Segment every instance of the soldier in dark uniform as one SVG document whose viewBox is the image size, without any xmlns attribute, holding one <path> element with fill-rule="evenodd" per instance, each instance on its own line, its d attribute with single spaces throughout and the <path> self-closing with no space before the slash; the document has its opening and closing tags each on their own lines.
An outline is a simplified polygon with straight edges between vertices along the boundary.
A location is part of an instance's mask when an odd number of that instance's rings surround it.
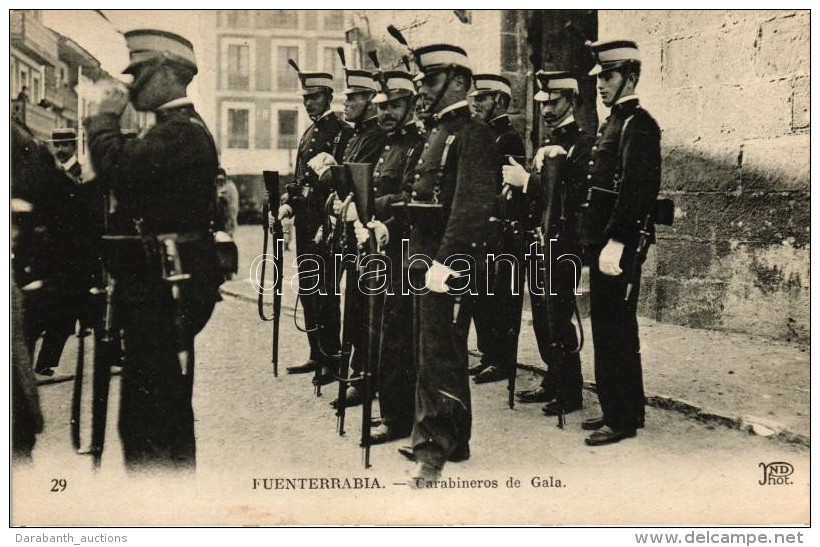
<svg viewBox="0 0 820 547">
<path fill-rule="evenodd" d="M 534 156 L 533 174 L 529 174 L 519 165 L 504 166 L 504 183 L 525 189 L 533 210 L 539 211 L 546 207 L 552 207 L 552 218 L 561 221 L 552 227 L 541 226 L 540 221 L 530 229 L 540 226 L 547 246 L 550 239 L 557 239 L 551 250 L 552 258 L 567 254 L 581 257 L 577 228 L 577 221 L 584 195 L 586 175 L 593 139 L 584 133 L 575 120 L 574 113 L 579 97 L 577 80 L 568 72 L 551 72 L 539 71 L 536 76 L 539 89 L 534 98 L 540 102 L 541 114 L 549 134 Z M 548 371 L 538 388 L 517 392 L 518 400 L 525 403 L 544 402 L 543 412 L 549 416 L 575 411 L 582 407 L 582 380 L 578 338 L 572 320 L 575 307 L 575 292 L 580 274 L 579 264 L 566 261 L 549 263 L 550 280 L 541 280 L 545 291 L 534 291 L 533 280 L 529 283 L 533 321 L 533 326 L 542 360 L 548 365 Z M 547 176 L 547 170 L 541 168 L 547 157 L 560 157 L 561 162 L 558 174 L 559 200 L 555 202 L 542 194 L 544 186 L 540 178 Z M 558 339 L 550 341 L 547 321 L 551 321 Z M 547 312 L 545 298 L 551 298 L 550 306 Z M 549 286 L 558 294 L 549 295 Z"/>
<path fill-rule="evenodd" d="M 125 350 L 122 377 L 119 425 L 126 465 L 130 470 L 157 469 L 193 470 L 195 466 L 195 442 L 192 392 L 194 377 L 194 337 L 206 324 L 219 297 L 218 286 L 224 279 L 219 271 L 210 226 L 215 217 L 217 153 L 213 138 L 185 92 L 197 69 L 191 42 L 175 34 L 153 30 L 136 30 L 125 33 L 131 61 L 125 72 L 134 76 L 127 95 L 118 88 L 108 90 L 99 105 L 99 114 L 85 120 L 94 171 L 113 183 L 119 228 L 137 236 L 123 241 L 123 245 L 106 258 L 116 282 L 115 303 Z M 157 123 L 141 137 L 129 140 L 120 130 L 119 117 L 129 99 L 137 111 L 154 111 Z M 159 234 L 175 234 L 182 270 L 191 277 L 175 284 L 163 279 L 160 254 L 173 256 L 173 246 L 167 241 L 157 245 Z"/>
<path fill-rule="evenodd" d="M 469 293 L 457 296 L 448 292 L 448 283 L 461 290 L 473 283 L 473 288 L 481 287 L 486 266 L 486 236 L 490 217 L 493 213 L 500 160 L 495 147 L 495 138 L 488 126 L 472 119 L 466 99 L 471 83 L 471 74 L 464 49 L 449 45 L 432 45 L 415 50 L 416 64 L 422 72 L 420 92 L 436 123 L 431 129 L 415 171 L 408 212 L 413 218 L 409 253 L 426 255 L 429 259 L 409 261 L 411 278 L 416 268 L 424 276 L 426 292 L 418 296 L 418 368 L 414 424 L 412 437 L 413 455 L 418 463 L 410 484 L 422 488 L 426 481 L 437 478 L 447 460 L 462 460 L 468 458 L 472 419 L 468 369 L 467 339 L 474 297 Z"/>
<path fill-rule="evenodd" d="M 501 234 L 499 248 L 489 250 L 499 255 L 504 254 L 513 256 L 518 262 L 514 265 L 502 257 L 488 270 L 488 283 L 490 294 L 477 300 L 474 316 L 479 348 L 483 354 L 480 363 L 470 369 L 470 374 L 475 375 L 474 382 L 478 384 L 498 381 L 510 378 L 515 372 L 523 302 L 523 293 L 520 289 L 525 275 L 522 267 L 524 250 L 521 227 L 524 211 L 521 191 L 502 186 L 500 178 L 497 187 L 498 206 L 493 221 L 500 223 L 496 228 Z M 490 126 L 496 136 L 496 147 L 504 164 L 506 157 L 514 156 L 522 162 L 526 153 L 523 140 L 513 126 L 507 113 L 511 102 L 511 89 L 509 79 L 493 74 L 479 74 L 474 76 L 475 90 L 470 93 L 474 117 Z"/>
<path fill-rule="evenodd" d="M 76 157 L 77 137 L 74 128 L 63 128 L 52 131 L 52 146 L 58 174 L 44 190 L 39 205 L 47 233 L 46 291 L 48 310 L 41 310 L 44 329 L 41 348 L 36 360 L 35 371 L 42 376 L 53 376 L 53 368 L 58 366 L 65 343 L 80 320 L 81 328 L 91 327 L 90 290 L 99 283 L 100 268 L 97 243 L 100 229 L 101 194 L 94 184 L 84 184 L 81 167 Z"/>
<path fill-rule="evenodd" d="M 412 295 L 402 295 L 402 239 L 409 237 L 409 227 L 394 215 L 392 204 L 408 198 L 410 190 L 408 184 L 423 148 L 424 140 L 414 120 L 415 87 L 410 73 L 399 71 L 387 71 L 376 75 L 383 83 L 383 89 L 373 100 L 379 111 L 379 124 L 387 133 L 387 140 L 375 165 L 373 176 L 376 219 L 367 225 L 374 232 L 391 265 L 389 286 L 383 304 L 378 383 L 381 424 L 371 432 L 371 444 L 378 444 L 409 436 L 412 430 L 416 377 L 413 355 Z M 370 231 L 357 226 L 357 238 L 362 245 L 370 236 Z"/>
<path fill-rule="evenodd" d="M 37 292 L 42 291 L 42 281 L 37 273 L 40 239 L 36 232 L 39 225 L 37 206 L 41 185 L 47 185 L 59 175 L 47 148 L 36 140 L 26 126 L 12 117 L 10 137 L 11 151 L 10 164 L 12 280 L 11 289 L 11 399 L 10 403 L 11 417 L 10 436 L 12 464 L 30 463 L 37 434 L 43 431 L 43 418 L 40 406 L 29 341 L 29 329 L 24 291 Z"/>
<path fill-rule="evenodd" d="M 324 163 L 312 161 L 319 155 L 340 162 L 352 129 L 330 110 L 333 90 L 333 80 L 331 74 L 315 72 L 299 72 L 305 109 L 313 122 L 301 137 L 297 154 L 294 179 L 283 196 L 278 214 L 280 219 L 295 215 L 297 264 L 299 268 L 299 298 L 303 304 L 310 348 L 309 360 L 302 365 L 286 367 L 290 374 L 312 372 L 320 368 L 320 382 L 330 383 L 339 369 L 334 357 L 340 350 L 340 322 L 339 299 L 334 289 L 335 281 L 327 269 L 319 271 L 321 286 L 331 288 L 323 293 L 311 294 L 311 289 L 317 285 L 315 265 L 312 261 L 302 259 L 307 255 L 325 256 L 326 252 L 317 244 L 316 235 L 325 218 L 325 203 L 330 194 L 328 185 L 319 183 L 319 176 L 314 168 L 319 168 Z"/>
<path fill-rule="evenodd" d="M 386 132 L 379 126 L 375 106 L 371 101 L 379 89 L 372 72 L 364 70 L 353 70 L 345 68 L 345 77 L 347 86 L 343 93 L 345 97 L 345 121 L 353 125 L 353 129 L 343 153 L 342 162 L 375 164 L 383 148 L 386 138 Z M 353 351 L 351 359 L 351 376 L 359 377 L 363 369 L 367 334 L 364 323 L 365 311 L 365 299 L 357 291 L 346 296 L 345 305 L 354 307 L 350 317 L 356 317 L 356 324 L 347 326 L 353 334 Z M 330 184 L 328 166 L 337 164 L 335 158 L 325 152 L 314 157 L 309 163 L 320 176 L 322 184 Z M 346 406 L 354 406 L 362 403 L 362 395 L 357 386 L 353 384 L 348 387 L 345 399 Z M 356 218 L 355 207 L 348 209 L 349 216 L 345 220 L 345 228 L 349 235 L 348 241 L 353 242 L 353 222 Z M 337 196 L 334 208 L 334 217 L 331 219 L 335 224 L 343 196 Z M 342 254 L 355 252 L 355 249 L 347 248 L 333 251 Z M 330 404 L 334 406 L 339 402 L 334 400 Z"/>
<path fill-rule="evenodd" d="M 640 75 L 640 57 L 636 42 L 624 40 L 595 42 L 591 47 L 599 62 L 589 74 L 597 76 L 597 87 L 603 103 L 612 111 L 602 125 L 593 148 L 587 178 L 588 206 L 582 218 L 581 239 L 590 258 L 590 290 L 596 385 L 603 416 L 583 422 L 584 429 L 595 430 L 584 441 L 589 445 L 610 444 L 636 435 L 636 429 L 643 426 L 645 407 L 637 316 L 640 281 L 640 266 L 634 279 L 626 279 L 629 266 L 634 261 L 639 232 L 655 203 L 659 191 L 661 170 L 660 131 L 657 123 L 640 105 L 635 91 Z M 630 293 L 625 289 L 628 283 L 634 284 Z M 655 234 L 650 222 L 650 233 Z"/>
</svg>

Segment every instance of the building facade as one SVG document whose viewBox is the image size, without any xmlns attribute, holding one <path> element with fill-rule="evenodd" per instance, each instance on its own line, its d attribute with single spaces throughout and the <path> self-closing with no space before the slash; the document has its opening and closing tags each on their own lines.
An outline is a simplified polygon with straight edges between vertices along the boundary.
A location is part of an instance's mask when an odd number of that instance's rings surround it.
<svg viewBox="0 0 820 547">
<path fill-rule="evenodd" d="M 607 112 L 596 98 L 595 79 L 585 76 L 593 63 L 583 41 L 630 37 L 638 42 L 643 58 L 638 95 L 662 128 L 663 181 L 662 194 L 676 200 L 675 226 L 658 228 L 659 244 L 652 247 L 645 268 L 640 312 L 655 319 L 695 327 L 748 333 L 802 343 L 809 342 L 810 243 L 809 108 L 809 12 L 803 10 L 440 10 L 349 10 L 347 20 L 359 52 L 377 48 L 383 58 L 398 58 L 407 51 L 386 32 L 388 23 L 399 28 L 412 46 L 445 42 L 465 47 L 475 71 L 497 71 L 513 80 L 513 119 L 531 149 L 540 141 L 540 121 L 532 98 L 534 69 L 570 69 L 580 78 L 582 103 L 578 123 L 593 133 Z"/>
<path fill-rule="evenodd" d="M 284 178 L 293 172 L 299 136 L 311 124 L 302 106 L 298 76 L 288 63 L 288 59 L 293 59 L 303 71 L 319 70 L 334 74 L 338 91 L 343 90 L 343 72 L 335 48 L 344 47 L 349 53 L 350 47 L 345 41 L 345 19 L 343 10 L 213 10 L 200 13 L 200 41 L 197 55 L 201 69 L 198 78 L 203 102 L 201 110 L 206 121 L 212 129 L 219 150 L 221 164 L 239 186 L 243 212 L 260 209 L 264 195 L 261 175 L 263 170 L 278 171 Z M 337 93 L 334 109 L 341 109 L 341 98 Z"/>
</svg>

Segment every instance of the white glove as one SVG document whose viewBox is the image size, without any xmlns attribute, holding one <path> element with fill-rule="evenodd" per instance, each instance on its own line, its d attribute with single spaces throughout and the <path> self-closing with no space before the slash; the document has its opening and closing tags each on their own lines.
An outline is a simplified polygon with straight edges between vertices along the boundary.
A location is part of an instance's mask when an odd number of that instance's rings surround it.
<svg viewBox="0 0 820 547">
<path fill-rule="evenodd" d="M 284 204 L 279 207 L 278 212 L 278 219 L 281 220 L 285 218 L 290 218 L 293 214 L 293 210 L 291 206 L 287 204 Z M 269 215 L 269 225 L 272 225 L 273 221 L 271 212 Z"/>
<path fill-rule="evenodd" d="M 334 157 L 330 154 L 326 152 L 321 152 L 309 160 L 308 161 L 308 167 L 316 173 L 320 178 L 330 165 L 336 165 L 337 163 Z"/>
<path fill-rule="evenodd" d="M 41 289 L 44 285 L 44 280 L 34 280 L 21 288 L 21 290 L 26 292 L 33 291 Z"/>
<path fill-rule="evenodd" d="M 432 264 L 425 274 L 425 287 L 432 292 L 441 293 L 446 293 L 448 290 L 447 280 L 452 276 L 456 275 L 455 271 L 436 261 L 433 261 Z"/>
<path fill-rule="evenodd" d="M 347 212 L 345 220 L 351 222 L 358 220 L 358 215 L 355 202 L 351 201 L 347 208 Z M 343 205 L 343 201 L 336 197 L 333 204 L 333 211 L 334 215 L 338 215 L 341 211 Z"/>
<path fill-rule="evenodd" d="M 109 81 L 104 84 L 103 96 L 98 105 L 98 114 L 109 113 L 120 116 L 128 104 L 129 100 L 128 92 L 123 83 Z"/>
<path fill-rule="evenodd" d="M 547 145 L 538 149 L 533 160 L 533 167 L 535 171 L 540 173 L 542 169 L 545 157 L 555 158 L 559 155 L 568 155 L 567 151 L 560 145 Z"/>
<path fill-rule="evenodd" d="M 367 228 L 372 229 L 375 235 L 377 241 L 380 246 L 383 246 L 387 244 L 389 239 L 389 233 L 388 229 L 386 225 L 380 221 L 373 220 L 367 223 Z"/>
<path fill-rule="evenodd" d="M 362 246 L 366 243 L 370 236 L 370 232 L 358 219 L 354 223 L 354 229 L 355 235 L 358 245 Z"/>
<path fill-rule="evenodd" d="M 606 275 L 613 276 L 617 276 L 621 274 L 622 270 L 619 265 L 624 249 L 624 244 L 610 238 L 608 242 L 602 250 L 599 257 L 599 270 Z"/>
<path fill-rule="evenodd" d="M 513 157 L 509 157 L 509 161 L 511 165 L 506 165 L 502 167 L 502 171 L 503 183 L 515 187 L 521 188 L 526 186 L 529 180 L 530 175 L 523 166 L 520 165 Z"/>
</svg>

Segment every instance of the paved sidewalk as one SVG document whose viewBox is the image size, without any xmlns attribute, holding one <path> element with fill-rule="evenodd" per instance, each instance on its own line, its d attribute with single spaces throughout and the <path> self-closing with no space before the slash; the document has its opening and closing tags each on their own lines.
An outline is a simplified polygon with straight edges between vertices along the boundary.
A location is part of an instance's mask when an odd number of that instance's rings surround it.
<svg viewBox="0 0 820 547">
<path fill-rule="evenodd" d="M 810 354 L 807 347 L 742 334 L 696 329 L 661 323 L 639 317 L 640 324 L 645 388 L 650 406 L 675 410 L 707 423 L 730 427 L 759 435 L 810 446 Z M 240 226 L 237 236 L 240 252 L 240 272 L 235 279 L 224 284 L 221 291 L 228 298 L 233 297 L 248 301 L 248 321 L 257 321 L 256 306 L 257 294 L 249 275 L 251 262 L 261 251 L 261 227 Z M 517 383 L 518 390 L 537 385 L 545 370 L 538 353 L 527 305 L 519 348 L 520 369 Z M 294 254 L 292 250 L 286 253 L 282 321 L 293 322 L 295 295 L 288 285 L 296 272 L 292 265 Z M 581 355 L 586 388 L 594 391 L 594 381 L 591 330 L 588 318 L 582 321 L 586 342 Z M 73 339 L 68 344 L 57 374 L 43 384 L 72 380 L 77 345 Z M 270 313 L 270 297 L 266 297 L 266 313 Z M 304 321 L 299 313 L 299 324 Z"/>
<path fill-rule="evenodd" d="M 736 333 L 695 329 L 639 318 L 640 324 L 645 388 L 650 406 L 676 410 L 699 420 L 746 431 L 755 434 L 810 446 L 810 354 L 807 347 Z M 257 296 L 248 274 L 252 259 L 262 252 L 261 227 L 242 226 L 236 236 L 240 249 L 240 272 L 236 279 L 225 283 L 222 288 L 225 295 L 256 302 Z M 538 354 L 529 311 L 526 305 L 519 348 L 519 361 L 522 365 L 518 380 L 518 390 L 537 384 L 545 369 Z M 296 273 L 292 263 L 295 255 L 291 249 L 285 256 L 285 289 L 283 293 L 283 321 L 292 321 L 295 293 L 287 285 Z M 588 317 L 582 321 L 586 342 L 581 354 L 586 388 L 594 390 L 594 381 L 591 330 Z"/>
</svg>

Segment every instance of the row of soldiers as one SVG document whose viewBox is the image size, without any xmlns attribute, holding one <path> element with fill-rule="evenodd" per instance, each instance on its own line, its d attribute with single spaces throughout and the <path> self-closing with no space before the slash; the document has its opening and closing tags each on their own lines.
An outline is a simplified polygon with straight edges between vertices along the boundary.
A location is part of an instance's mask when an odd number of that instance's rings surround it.
<svg viewBox="0 0 820 547">
<path fill-rule="evenodd" d="M 474 315 L 486 353 L 476 381 L 490 381 L 513 374 L 522 298 L 508 289 L 518 271 L 486 267 L 488 257 L 510 233 L 535 233 L 542 244 L 560 234 L 562 253 L 582 255 L 589 266 L 596 379 L 603 416 L 583 422 L 591 446 L 630 438 L 643 423 L 643 394 L 636 313 L 640 281 L 640 254 L 630 276 L 643 223 L 658 193 L 660 172 L 659 129 L 635 96 L 641 61 L 633 41 L 593 43 L 599 94 L 612 113 L 594 139 L 585 137 L 571 116 L 578 99 L 578 81 L 569 73 L 539 72 L 537 99 L 550 134 L 529 163 L 505 112 L 510 105 L 510 83 L 496 75 L 472 75 L 465 50 L 452 45 L 431 45 L 411 50 L 420 73 L 346 70 L 345 123 L 331 111 L 332 75 L 299 71 L 305 109 L 313 122 L 300 141 L 295 176 L 283 196 L 277 217 L 294 216 L 298 257 L 324 253 L 332 233 L 363 244 L 375 238 L 394 264 L 402 264 L 402 240 L 408 240 L 410 255 L 429 257 L 429 261 L 411 261 L 392 271 L 389 282 L 395 289 L 407 267 L 413 286 L 427 289 L 418 296 L 390 290 L 379 303 L 380 321 L 367 324 L 381 338 L 377 381 L 382 421 L 372 433 L 371 442 L 384 442 L 412 435 L 412 445 L 402 453 L 416 462 L 413 485 L 438 477 L 446 462 L 470 458 L 471 414 L 467 338 Z M 127 91 L 114 87 L 107 90 L 95 115 L 84 122 L 94 171 L 116 200 L 115 233 L 103 247 L 124 351 L 119 422 L 126 465 L 131 469 L 157 466 L 193 469 L 196 455 L 193 412 L 194 338 L 209 321 L 222 280 L 213 234 L 218 156 L 213 137 L 187 97 L 187 87 L 198 70 L 192 44 L 181 36 L 156 30 L 126 32 L 131 61 L 126 72 L 134 77 Z M 522 402 L 546 402 L 545 412 L 558 414 L 581 408 L 580 373 L 571 309 L 578 270 L 560 270 L 550 281 L 558 296 L 533 298 L 534 331 L 549 372 L 540 387 L 517 394 Z M 312 294 L 313 273 L 300 261 L 300 291 L 311 350 L 308 362 L 288 372 L 313 372 L 317 387 L 342 377 L 353 389 L 348 400 L 356 401 L 355 386 L 339 368 L 341 320 L 336 290 Z M 340 196 L 333 200 L 333 166 L 348 163 L 373 163 L 374 216 L 365 225 L 356 222 L 357 214 Z M 156 124 L 138 138 L 127 138 L 118 120 L 129 101 L 136 110 L 155 112 Z M 456 256 L 472 256 L 474 287 L 496 286 L 495 296 L 458 294 L 451 289 L 463 276 L 451 259 Z M 352 329 L 353 377 L 365 368 L 367 328 Z M 558 158 L 559 197 L 545 190 L 544 180 Z M 364 298 L 351 291 L 345 300 L 350 309 L 364 309 Z M 521 257 L 524 248 L 505 246 L 502 251 Z M 326 288 L 339 282 L 322 271 Z M 467 100 L 472 89 L 474 112 Z"/>
<path fill-rule="evenodd" d="M 541 266 L 546 296 L 528 269 L 488 260 L 488 255 L 506 254 L 524 265 L 531 240 L 542 252 L 581 258 L 589 266 L 596 383 L 603 416 L 583 421 L 588 446 L 609 444 L 635 435 L 644 422 L 644 399 L 636 313 L 640 282 L 639 238 L 654 235 L 651 214 L 660 186 L 660 130 L 634 94 L 640 75 L 640 55 L 634 41 L 620 40 L 592 43 L 599 95 L 611 112 L 595 137 L 585 134 L 573 116 L 580 99 L 577 79 L 568 71 L 538 71 L 536 96 L 548 136 L 527 163 L 524 144 L 507 115 L 512 94 L 509 80 L 497 74 L 473 74 L 463 48 L 439 44 L 411 49 L 418 72 L 345 70 L 345 124 L 331 111 L 332 75 L 299 71 L 304 105 L 313 122 L 299 143 L 295 177 L 282 196 L 277 218 L 295 217 L 297 263 L 310 350 L 308 362 L 287 369 L 290 374 L 313 372 L 318 386 L 340 379 L 350 386 L 335 405 L 359 404 L 368 332 L 377 328 L 381 346 L 374 361 L 382 422 L 369 435 L 373 444 L 411 436 L 411 445 L 398 451 L 417 463 L 411 484 L 418 486 L 439 476 L 446 461 L 462 461 L 470 457 L 471 414 L 469 374 L 477 384 L 514 378 L 525 281 L 529 287 L 535 337 L 548 371 L 539 387 L 515 393 L 521 403 L 543 402 L 545 415 L 560 416 L 582 408 L 582 383 L 578 336 L 572 320 L 581 259 Z M 354 307 L 356 326 L 343 325 L 354 333 L 352 377 L 339 367 L 341 321 L 337 291 L 314 292 L 316 271 L 308 257 L 327 254 L 328 230 L 354 233 L 360 247 L 374 237 L 393 265 L 386 293 L 379 298 L 376 319 L 365 320 L 361 294 L 346 294 L 345 306 Z M 372 163 L 376 214 L 364 226 L 353 208 L 343 207 L 330 178 L 331 166 L 347 163 Z M 452 259 L 471 256 L 470 278 L 479 295 L 451 290 L 465 273 Z M 483 359 L 468 370 L 467 336 L 474 320 Z M 423 292 L 417 295 L 403 294 L 399 287 L 405 274 Z M 325 288 L 335 288 L 336 281 L 323 272 Z M 407 240 L 410 256 L 426 260 L 409 260 L 401 244 Z"/>
</svg>

